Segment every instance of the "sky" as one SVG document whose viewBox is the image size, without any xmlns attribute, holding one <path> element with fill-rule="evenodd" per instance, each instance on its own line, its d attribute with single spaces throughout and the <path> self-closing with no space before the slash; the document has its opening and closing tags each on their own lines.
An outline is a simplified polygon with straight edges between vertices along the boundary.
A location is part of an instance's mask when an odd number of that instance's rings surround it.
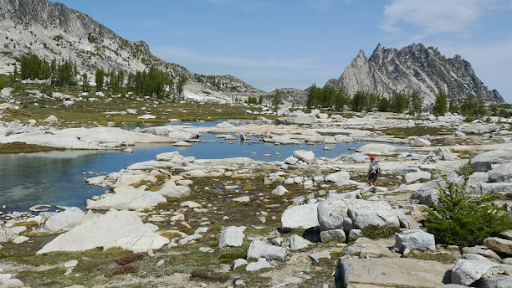
<svg viewBox="0 0 512 288">
<path fill-rule="evenodd" d="M 63 4 L 87 14 L 129 41 L 143 40 L 148 44 L 153 54 L 169 62 L 177 63 L 196 73 L 211 75 L 233 75 L 262 90 L 269 91 L 278 88 L 306 88 L 314 83 L 322 87 L 329 78 L 338 78 L 362 48 L 368 58 L 379 42 L 384 47 L 400 48 L 413 43 L 420 43 L 438 48 L 441 53 L 448 57 L 458 54 L 470 62 L 477 76 L 491 89 L 497 89 L 508 103 L 512 101 L 512 0 L 268 0 L 59 0 Z"/>
</svg>

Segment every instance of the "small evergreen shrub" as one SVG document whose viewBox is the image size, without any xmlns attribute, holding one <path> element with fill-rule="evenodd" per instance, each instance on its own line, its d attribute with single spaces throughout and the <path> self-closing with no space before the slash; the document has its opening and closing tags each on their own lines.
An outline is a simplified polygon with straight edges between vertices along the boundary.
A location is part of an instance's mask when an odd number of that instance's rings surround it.
<svg viewBox="0 0 512 288">
<path fill-rule="evenodd" d="M 467 165 L 460 168 L 458 172 L 463 174 L 465 180 L 463 184 L 459 184 L 443 179 L 447 183 L 445 189 L 439 184 L 439 203 L 426 210 L 427 214 L 424 224 L 428 232 L 434 234 L 437 242 L 462 246 L 472 246 L 481 244 L 485 238 L 489 237 L 496 236 L 501 232 L 512 227 L 511 223 L 506 213 L 501 213 L 498 208 L 487 203 L 499 197 L 499 194 L 474 195 L 466 191 L 466 182 L 471 172 L 470 167 L 470 160 Z"/>
</svg>

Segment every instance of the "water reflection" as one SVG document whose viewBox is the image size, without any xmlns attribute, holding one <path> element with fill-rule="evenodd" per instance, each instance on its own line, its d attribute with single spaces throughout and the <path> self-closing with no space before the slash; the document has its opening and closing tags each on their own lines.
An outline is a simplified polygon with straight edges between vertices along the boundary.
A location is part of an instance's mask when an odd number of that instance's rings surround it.
<svg viewBox="0 0 512 288">
<path fill-rule="evenodd" d="M 335 157 L 347 152 L 349 148 L 357 148 L 366 143 L 341 143 L 332 146 L 332 150 L 323 150 L 324 145 L 276 145 L 264 143 L 257 139 L 251 139 L 246 142 L 235 140 L 230 142 L 217 138 L 212 134 L 204 134 L 200 140 L 206 142 L 194 143 L 191 147 L 181 148 L 176 148 L 171 145 L 141 147 L 135 148 L 133 154 L 126 154 L 122 152 L 74 151 L 58 151 L 30 154 L 0 155 L 0 204 L 7 204 L 7 211 L 26 211 L 30 206 L 39 204 L 63 205 L 84 207 L 86 199 L 104 192 L 102 188 L 87 185 L 84 180 L 84 173 L 92 172 L 99 173 L 108 173 L 120 170 L 134 163 L 153 159 L 157 154 L 179 150 L 183 156 L 194 156 L 199 159 L 210 159 L 232 157 L 249 157 L 256 160 L 271 161 L 282 160 L 291 155 L 298 149 L 305 149 L 313 151 L 317 157 Z"/>
</svg>

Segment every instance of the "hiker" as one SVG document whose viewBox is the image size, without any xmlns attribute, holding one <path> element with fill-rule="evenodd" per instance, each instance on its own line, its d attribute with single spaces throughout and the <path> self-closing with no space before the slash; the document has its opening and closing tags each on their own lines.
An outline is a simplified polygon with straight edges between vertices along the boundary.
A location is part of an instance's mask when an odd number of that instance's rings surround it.
<svg viewBox="0 0 512 288">
<path fill-rule="evenodd" d="M 375 161 L 375 157 L 371 156 L 370 159 L 371 160 L 368 172 L 368 183 L 371 187 L 372 190 L 375 190 L 377 178 L 380 173 L 380 168 L 379 164 Z"/>
</svg>

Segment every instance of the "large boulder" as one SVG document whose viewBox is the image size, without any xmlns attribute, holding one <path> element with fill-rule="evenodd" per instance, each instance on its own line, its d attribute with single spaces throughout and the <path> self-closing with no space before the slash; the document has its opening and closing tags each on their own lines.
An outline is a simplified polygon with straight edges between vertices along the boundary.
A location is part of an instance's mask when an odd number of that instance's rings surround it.
<svg viewBox="0 0 512 288">
<path fill-rule="evenodd" d="M 98 200 L 87 199 L 87 209 L 103 210 L 107 210 L 114 208 L 119 210 L 128 209 L 130 210 L 145 209 L 156 206 L 160 203 L 164 203 L 168 201 L 166 199 L 162 194 L 155 192 L 138 190 L 136 189 L 131 189 L 127 190 L 123 190 L 116 193 L 106 194 Z"/>
<path fill-rule="evenodd" d="M 512 240 L 510 240 L 494 237 L 490 237 L 485 239 L 484 238 L 483 244 L 494 251 L 511 256 L 512 254 Z"/>
<path fill-rule="evenodd" d="M 297 228 L 306 229 L 318 226 L 319 224 L 317 212 L 318 203 L 314 203 L 310 204 L 307 204 L 295 206 L 291 206 L 286 209 L 281 216 L 281 220 L 282 228 L 287 229 L 295 229 Z"/>
<path fill-rule="evenodd" d="M 512 287 L 512 276 L 508 275 L 504 276 L 499 276 L 491 278 L 482 279 L 479 283 L 479 287 L 482 288 L 507 288 Z"/>
<path fill-rule="evenodd" d="M 55 214 L 49 217 L 45 223 L 45 229 L 51 232 L 57 232 L 73 228 L 81 224 L 85 216 L 85 214 L 80 208 L 76 207 L 69 207 L 63 211 Z"/>
<path fill-rule="evenodd" d="M 386 144 L 375 143 L 372 143 L 364 145 L 357 149 L 357 153 L 358 152 L 366 154 L 380 155 L 389 154 L 395 151 L 398 147 L 392 145 Z"/>
<path fill-rule="evenodd" d="M 411 199 L 416 199 L 421 204 L 427 205 L 432 204 L 437 204 L 439 199 L 439 187 L 443 188 L 446 187 L 446 183 L 443 181 L 431 181 L 424 184 L 417 190 L 411 195 Z"/>
<path fill-rule="evenodd" d="M 492 169 L 492 165 L 497 164 L 502 164 L 507 163 L 512 161 L 512 147 L 509 143 L 505 148 L 482 153 L 474 157 L 471 162 L 471 168 L 478 172 L 484 172 L 488 171 Z"/>
<path fill-rule="evenodd" d="M 458 156 L 452 152 L 451 151 L 449 148 L 445 147 L 438 147 L 440 148 L 436 148 L 435 151 L 436 155 L 442 160 L 450 161 L 457 160 L 458 158 Z"/>
<path fill-rule="evenodd" d="M 406 173 L 404 176 L 404 181 L 407 183 L 411 183 L 420 180 L 430 180 L 431 176 L 431 173 L 424 171 L 417 171 L 419 172 L 414 172 Z"/>
<path fill-rule="evenodd" d="M 170 197 L 175 198 L 181 198 L 190 195 L 191 190 L 189 187 L 185 186 L 163 186 L 157 193 Z"/>
<path fill-rule="evenodd" d="M 445 276 L 452 266 L 438 262 L 412 259 L 396 258 L 381 258 L 379 259 L 340 259 L 338 268 L 339 270 L 337 281 L 341 287 L 351 287 L 355 288 L 370 287 L 434 287 L 443 285 Z"/>
<path fill-rule="evenodd" d="M 336 229 L 332 230 L 322 231 L 320 234 L 320 238 L 322 243 L 325 243 L 333 241 L 341 242 L 341 243 L 345 242 L 346 238 L 346 235 L 343 229 Z"/>
<path fill-rule="evenodd" d="M 451 279 L 454 284 L 470 285 L 480 279 L 483 275 L 487 274 L 489 270 L 500 267 L 501 266 L 505 266 L 490 261 L 484 260 L 475 260 L 459 259 L 455 264 L 452 270 Z"/>
<path fill-rule="evenodd" d="M 391 226 L 400 227 L 399 219 L 396 213 L 389 203 L 385 201 L 368 201 L 360 199 L 350 200 L 349 204 L 348 215 L 352 219 L 353 227 L 359 229 L 364 228 L 368 226 Z"/>
<path fill-rule="evenodd" d="M 0 227 L 0 243 L 3 242 L 11 241 L 18 237 L 21 233 L 25 232 L 28 229 L 24 226 L 18 226 L 16 227 L 6 228 Z"/>
<path fill-rule="evenodd" d="M 238 227 L 234 226 L 230 226 L 222 230 L 220 235 L 219 244 L 219 248 L 234 247 L 238 247 L 242 246 L 245 236 L 244 232 L 246 228 L 245 226 Z"/>
<path fill-rule="evenodd" d="M 394 248 L 401 253 L 403 253 L 408 250 L 413 250 L 411 249 L 422 251 L 435 251 L 435 240 L 434 235 L 423 231 L 418 229 L 410 230 L 395 234 L 395 244 Z"/>
<path fill-rule="evenodd" d="M 295 234 L 290 237 L 290 250 L 299 250 L 307 248 L 308 246 L 312 244 L 311 242 L 298 235 Z"/>
<path fill-rule="evenodd" d="M 431 142 L 429 140 L 421 138 L 415 138 L 411 140 L 410 145 L 412 147 L 427 147 L 431 146 Z"/>
<path fill-rule="evenodd" d="M 386 244 L 382 243 L 381 241 L 373 240 L 364 237 L 360 237 L 350 246 L 345 250 L 344 255 L 355 256 L 363 258 L 372 258 L 387 257 L 391 257 L 392 254 Z"/>
<path fill-rule="evenodd" d="M 328 175 L 325 177 L 325 181 L 328 182 L 333 182 L 337 185 L 340 186 L 345 184 L 349 182 L 350 178 L 350 176 L 349 172 L 344 171 L 340 171 Z"/>
<path fill-rule="evenodd" d="M 175 152 L 167 152 L 156 155 L 156 160 L 159 161 L 175 162 L 179 162 L 183 161 L 184 157 L 180 155 L 178 151 L 173 151 Z"/>
<path fill-rule="evenodd" d="M 352 222 L 348 215 L 348 206 L 346 201 L 343 200 L 327 199 L 318 203 L 318 219 L 320 226 L 321 230 L 325 230 L 344 229 L 347 233 L 352 227 Z"/>
<path fill-rule="evenodd" d="M 504 164 L 500 165 L 499 165 L 493 168 L 488 174 L 488 181 L 491 182 L 503 182 L 508 181 L 512 179 L 512 162 Z"/>
<path fill-rule="evenodd" d="M 156 234 L 158 227 L 152 224 L 144 224 L 136 212 L 132 211 L 119 211 L 112 209 L 105 214 L 97 214 L 90 211 L 87 214 L 83 222 L 69 231 L 60 235 L 44 246 L 37 254 L 47 253 L 57 251 L 84 251 L 100 247 L 105 249 L 117 247 L 136 252 L 143 252 L 152 249 L 158 249 L 169 243 L 169 239 Z"/>
<path fill-rule="evenodd" d="M 280 247 L 266 243 L 260 240 L 255 240 L 251 242 L 251 243 L 247 252 L 247 259 L 255 258 L 256 259 L 263 258 L 271 260 L 277 260 L 281 261 L 285 260 L 287 252 L 285 248 Z"/>
<path fill-rule="evenodd" d="M 315 159 L 315 155 L 312 151 L 302 150 L 296 150 L 295 152 L 294 150 L 293 157 L 294 157 L 305 162 L 309 164 L 313 163 Z"/>
</svg>

